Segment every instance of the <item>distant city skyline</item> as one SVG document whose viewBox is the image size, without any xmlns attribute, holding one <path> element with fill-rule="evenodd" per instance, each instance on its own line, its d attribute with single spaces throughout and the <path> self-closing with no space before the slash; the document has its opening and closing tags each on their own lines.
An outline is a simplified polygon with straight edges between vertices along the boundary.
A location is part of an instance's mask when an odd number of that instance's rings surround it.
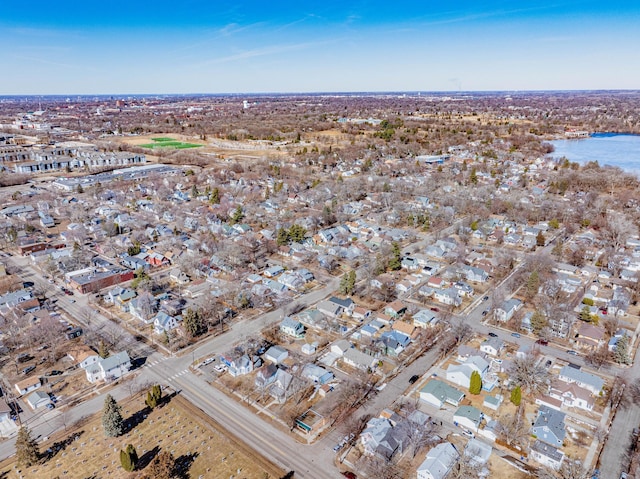
<svg viewBox="0 0 640 479">
<path fill-rule="evenodd" d="M 392 91 L 486 91 L 640 89 L 640 4 L 624 1 L 560 1 L 551 4 L 536 0 L 524 3 L 502 0 L 444 2 L 412 1 L 293 2 L 289 0 L 265 2 L 243 0 L 207 2 L 191 0 L 171 3 L 159 0 L 151 6 L 115 0 L 105 4 L 64 0 L 55 3 L 35 0 L 26 4 L 13 1 L 3 6 L 0 15 L 0 41 L 3 58 L 0 69 L 0 95 L 149 94 Z"/>
</svg>

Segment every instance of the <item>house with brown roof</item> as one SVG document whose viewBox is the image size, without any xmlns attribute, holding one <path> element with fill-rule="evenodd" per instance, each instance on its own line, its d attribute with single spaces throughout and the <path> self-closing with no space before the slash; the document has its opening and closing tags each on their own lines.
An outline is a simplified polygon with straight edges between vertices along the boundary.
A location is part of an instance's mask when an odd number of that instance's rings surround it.
<svg viewBox="0 0 640 479">
<path fill-rule="evenodd" d="M 39 388 L 43 385 L 42 384 L 39 377 L 35 376 L 27 378 L 16 383 L 15 382 L 15 387 L 19 394 L 22 395 L 26 394 Z"/>
<path fill-rule="evenodd" d="M 410 337 L 414 338 L 416 334 L 416 327 L 414 324 L 403 321 L 395 321 L 392 326 L 392 330 L 398 331 L 403 333 Z"/>
<path fill-rule="evenodd" d="M 67 355 L 74 363 L 74 364 L 83 369 L 86 369 L 90 365 L 96 363 L 100 359 L 98 354 L 94 350 L 87 346 L 83 344 L 76 344 L 68 351 Z"/>
<path fill-rule="evenodd" d="M 593 350 L 598 348 L 604 344 L 605 336 L 605 331 L 602 327 L 595 326 L 589 323 L 583 323 L 578 327 L 575 339 L 576 346 L 583 349 Z"/>
</svg>

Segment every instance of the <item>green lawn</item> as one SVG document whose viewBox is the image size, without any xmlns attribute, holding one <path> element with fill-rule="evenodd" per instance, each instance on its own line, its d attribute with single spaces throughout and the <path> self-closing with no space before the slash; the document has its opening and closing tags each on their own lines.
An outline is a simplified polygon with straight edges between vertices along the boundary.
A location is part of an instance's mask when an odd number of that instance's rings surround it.
<svg viewBox="0 0 640 479">
<path fill-rule="evenodd" d="M 183 149 L 200 147 L 203 146 L 199 144 L 187 143 L 183 142 L 167 137 L 160 137 L 156 138 L 152 138 L 153 143 L 139 145 L 142 147 L 151 149 L 158 148 L 164 148 Z"/>
</svg>

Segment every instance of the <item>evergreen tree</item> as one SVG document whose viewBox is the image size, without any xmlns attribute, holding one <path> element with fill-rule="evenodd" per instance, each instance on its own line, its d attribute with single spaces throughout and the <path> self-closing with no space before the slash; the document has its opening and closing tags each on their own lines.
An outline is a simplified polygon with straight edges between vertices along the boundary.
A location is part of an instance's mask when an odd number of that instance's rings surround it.
<svg viewBox="0 0 640 479">
<path fill-rule="evenodd" d="M 231 216 L 230 222 L 232 225 L 235 224 L 239 223 L 244 217 L 244 213 L 241 205 L 238 205 L 234 212 Z"/>
<path fill-rule="evenodd" d="M 401 252 L 399 244 L 396 242 L 392 242 L 392 250 L 391 252 L 392 256 L 388 262 L 388 266 L 389 270 L 396 271 L 401 269 Z"/>
<path fill-rule="evenodd" d="M 190 337 L 196 337 L 206 332 L 206 324 L 202 316 L 199 311 L 194 309 L 188 308 L 183 315 L 183 328 L 186 334 Z"/>
<path fill-rule="evenodd" d="M 105 342 L 101 340 L 98 346 L 98 355 L 103 359 L 107 358 L 110 355 L 108 347 Z"/>
<path fill-rule="evenodd" d="M 547 321 L 543 313 L 539 311 L 535 311 L 531 317 L 530 321 L 532 330 L 537 334 L 547 326 Z"/>
<path fill-rule="evenodd" d="M 298 242 L 302 242 L 306 235 L 307 231 L 302 225 L 293 224 L 289 229 L 288 235 L 291 241 Z"/>
<path fill-rule="evenodd" d="M 289 243 L 289 233 L 286 228 L 279 228 L 277 232 L 277 236 L 276 241 L 277 245 L 281 246 L 286 245 Z"/>
<path fill-rule="evenodd" d="M 340 290 L 342 294 L 349 295 L 353 293 L 355 287 L 356 279 L 356 272 L 353 270 L 351 270 L 342 277 L 340 284 Z"/>
<path fill-rule="evenodd" d="M 546 239 L 542 231 L 539 231 L 536 237 L 536 245 L 541 247 L 545 246 L 546 243 Z"/>
<path fill-rule="evenodd" d="M 192 198 L 196 198 L 199 196 L 199 192 L 197 186 L 194 184 L 192 187 L 191 192 L 191 196 Z"/>
<path fill-rule="evenodd" d="M 476 395 L 480 394 L 482 387 L 482 380 L 480 375 L 475 369 L 472 373 L 470 380 L 469 392 L 474 395 Z"/>
<path fill-rule="evenodd" d="M 138 460 L 138 456 L 134 445 L 128 444 L 125 449 L 120 451 L 120 458 L 121 464 L 124 470 L 128 472 L 131 472 L 135 470 Z"/>
<path fill-rule="evenodd" d="M 539 275 L 537 270 L 534 270 L 530 275 L 527 281 L 526 288 L 526 295 L 528 299 L 532 299 L 538 292 L 540 281 Z"/>
<path fill-rule="evenodd" d="M 219 204 L 220 202 L 220 194 L 219 190 L 216 186 L 211 192 L 209 200 L 209 203 L 212 205 Z"/>
<path fill-rule="evenodd" d="M 590 322 L 592 319 L 589 306 L 585 305 L 582 309 L 580 313 L 580 319 L 583 321 Z"/>
<path fill-rule="evenodd" d="M 474 185 L 477 185 L 478 181 L 476 168 L 475 167 L 471 169 L 470 176 L 470 183 Z"/>
<path fill-rule="evenodd" d="M 40 456 L 38 444 L 35 439 L 31 437 L 31 431 L 25 426 L 23 426 L 19 429 L 16 441 L 16 453 L 18 464 L 24 467 L 29 467 L 37 463 Z"/>
<path fill-rule="evenodd" d="M 619 338 L 614 350 L 613 354 L 613 358 L 617 363 L 622 364 L 630 364 L 629 353 L 629 337 L 625 334 Z"/>
<path fill-rule="evenodd" d="M 512 389 L 510 397 L 510 401 L 516 406 L 520 406 L 520 405 L 522 398 L 522 394 L 520 386 L 517 386 L 513 389 Z"/>
<path fill-rule="evenodd" d="M 151 409 L 154 409 L 160 403 L 162 396 L 162 391 L 160 385 L 154 385 L 151 389 L 147 394 L 147 397 L 145 401 L 146 405 Z"/>
<path fill-rule="evenodd" d="M 107 394 L 104 403 L 102 420 L 105 436 L 110 437 L 119 437 L 124 431 L 124 424 L 121 412 L 121 408 L 110 394 Z"/>
</svg>

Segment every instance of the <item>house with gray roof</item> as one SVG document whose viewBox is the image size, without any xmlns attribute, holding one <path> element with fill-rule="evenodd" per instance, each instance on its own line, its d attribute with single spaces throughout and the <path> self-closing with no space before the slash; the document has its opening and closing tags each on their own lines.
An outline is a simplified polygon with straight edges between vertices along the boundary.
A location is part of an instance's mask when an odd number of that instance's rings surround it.
<svg viewBox="0 0 640 479">
<path fill-rule="evenodd" d="M 539 408 L 537 419 L 532 427 L 532 434 L 536 436 L 538 440 L 557 448 L 562 447 L 564 439 L 566 435 L 564 420 L 566 415 L 559 411 L 544 405 Z"/>
<path fill-rule="evenodd" d="M 440 380 L 432 379 L 420 390 L 420 399 L 425 402 L 435 407 L 440 408 L 446 403 L 457 406 L 464 397 L 464 393 Z"/>
<path fill-rule="evenodd" d="M 94 363 L 89 365 L 85 370 L 88 382 L 94 383 L 102 380 L 107 381 L 111 381 L 121 377 L 130 370 L 131 364 L 129 356 L 125 350 L 120 353 L 101 359 Z"/>
<path fill-rule="evenodd" d="M 482 412 L 478 409 L 472 406 L 460 406 L 453 416 L 454 424 L 464 427 L 473 431 L 477 431 L 484 416 Z"/>
<path fill-rule="evenodd" d="M 593 394 L 599 394 L 602 390 L 604 386 L 604 380 L 598 376 L 569 366 L 564 366 L 560 371 L 558 377 L 559 380 L 567 383 L 575 383 L 579 386 L 590 391 Z"/>
<path fill-rule="evenodd" d="M 293 338 L 299 339 L 304 337 L 305 333 L 305 329 L 303 324 L 299 321 L 290 317 L 285 317 L 280 324 L 280 331 L 284 334 Z"/>
<path fill-rule="evenodd" d="M 514 298 L 504 301 L 501 306 L 495 309 L 494 314 L 496 319 L 500 321 L 505 322 L 509 321 L 518 310 L 522 307 L 523 303 L 517 299 Z"/>
<path fill-rule="evenodd" d="M 455 447 L 450 442 L 444 442 L 432 448 L 427 454 L 425 461 L 417 468 L 417 479 L 444 479 L 451 470 L 459 458 L 459 454 Z"/>
<path fill-rule="evenodd" d="M 560 468 L 564 459 L 564 453 L 558 449 L 537 439 L 532 446 L 530 452 L 530 457 L 535 461 L 547 467 L 557 470 Z"/>
</svg>

